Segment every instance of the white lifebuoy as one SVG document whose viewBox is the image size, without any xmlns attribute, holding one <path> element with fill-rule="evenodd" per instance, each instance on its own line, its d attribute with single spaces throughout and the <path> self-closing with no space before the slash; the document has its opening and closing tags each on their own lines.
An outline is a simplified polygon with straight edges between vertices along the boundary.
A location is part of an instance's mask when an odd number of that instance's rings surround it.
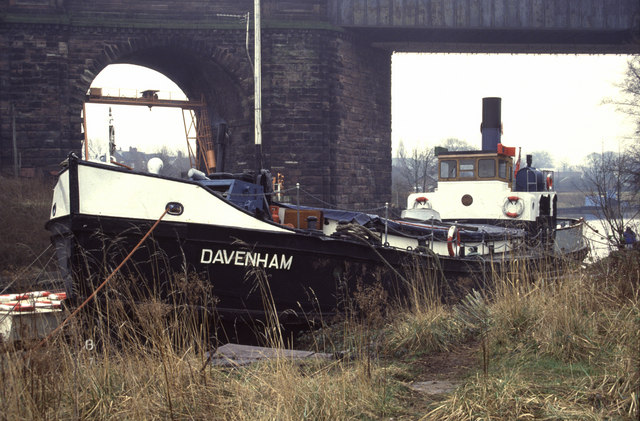
<svg viewBox="0 0 640 421">
<path fill-rule="evenodd" d="M 524 201 L 520 198 L 516 196 L 508 196 L 503 205 L 503 212 L 505 216 L 512 218 L 517 218 L 523 214 L 524 208 Z"/>
<path fill-rule="evenodd" d="M 457 249 L 460 245 L 460 235 L 459 231 L 455 225 L 453 225 L 448 229 L 447 240 L 447 248 L 450 256 L 455 258 L 456 252 L 454 248 L 454 243 Z"/>
</svg>

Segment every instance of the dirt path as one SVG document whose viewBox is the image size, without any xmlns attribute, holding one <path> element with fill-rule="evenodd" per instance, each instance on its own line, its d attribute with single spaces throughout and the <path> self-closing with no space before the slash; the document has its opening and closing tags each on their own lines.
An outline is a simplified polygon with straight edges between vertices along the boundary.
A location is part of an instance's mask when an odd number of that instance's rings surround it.
<svg viewBox="0 0 640 421">
<path fill-rule="evenodd" d="M 436 353 L 425 355 L 413 362 L 415 366 L 418 376 L 415 381 L 424 381 L 443 380 L 454 381 L 459 380 L 472 369 L 481 368 L 480 342 L 475 341 L 458 345 L 449 351 Z"/>
<path fill-rule="evenodd" d="M 419 419 L 428 413 L 433 404 L 442 400 L 452 391 L 461 384 L 470 371 L 481 369 L 481 354 L 480 345 L 478 341 L 461 344 L 447 352 L 432 353 L 411 361 L 406 361 L 415 378 L 408 384 L 412 392 L 404 400 L 406 405 L 407 415 L 398 419 Z"/>
</svg>

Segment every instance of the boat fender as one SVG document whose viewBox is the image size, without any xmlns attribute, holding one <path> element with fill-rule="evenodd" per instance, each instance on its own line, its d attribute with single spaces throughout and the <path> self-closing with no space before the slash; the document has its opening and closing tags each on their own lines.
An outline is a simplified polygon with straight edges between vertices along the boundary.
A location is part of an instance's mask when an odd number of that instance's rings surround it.
<svg viewBox="0 0 640 421">
<path fill-rule="evenodd" d="M 505 201 L 503 207 L 503 212 L 505 216 L 512 218 L 517 218 L 523 213 L 524 209 L 524 201 L 517 196 L 509 196 Z"/>
<path fill-rule="evenodd" d="M 547 174 L 546 181 L 546 186 L 547 190 L 552 190 L 553 186 L 553 179 L 551 175 L 552 174 Z"/>
<path fill-rule="evenodd" d="M 193 180 L 207 180 L 208 178 L 206 174 L 194 168 L 190 168 L 192 169 L 189 169 L 187 174 L 188 178 L 192 179 Z"/>
<path fill-rule="evenodd" d="M 460 233 L 456 226 L 452 225 L 448 230 L 447 241 L 447 248 L 450 256 L 455 258 L 456 253 L 454 249 L 454 242 L 457 248 L 461 245 L 460 237 Z"/>
</svg>

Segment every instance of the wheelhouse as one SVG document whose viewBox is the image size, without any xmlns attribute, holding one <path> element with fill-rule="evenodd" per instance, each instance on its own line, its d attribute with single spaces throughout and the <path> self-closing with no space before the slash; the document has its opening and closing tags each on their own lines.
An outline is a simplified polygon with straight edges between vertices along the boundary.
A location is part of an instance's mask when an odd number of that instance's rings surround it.
<svg viewBox="0 0 640 421">
<path fill-rule="evenodd" d="M 513 179 L 513 162 L 511 156 L 481 151 L 447 152 L 438 155 L 438 179 L 440 182 L 455 181 L 480 181 L 497 180 L 506 182 L 511 186 Z"/>
</svg>

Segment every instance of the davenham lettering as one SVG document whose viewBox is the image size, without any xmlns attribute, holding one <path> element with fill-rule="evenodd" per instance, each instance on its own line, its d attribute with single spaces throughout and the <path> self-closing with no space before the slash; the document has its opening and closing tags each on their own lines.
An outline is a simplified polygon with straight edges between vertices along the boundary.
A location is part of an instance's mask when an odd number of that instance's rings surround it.
<svg viewBox="0 0 640 421">
<path fill-rule="evenodd" d="M 271 269 L 290 270 L 293 260 L 293 256 L 288 256 L 284 254 L 256 253 L 247 251 L 235 250 L 229 251 L 225 249 L 220 249 L 214 252 L 212 249 L 202 249 L 200 264 L 220 264 L 242 266 L 253 266 Z"/>
</svg>

